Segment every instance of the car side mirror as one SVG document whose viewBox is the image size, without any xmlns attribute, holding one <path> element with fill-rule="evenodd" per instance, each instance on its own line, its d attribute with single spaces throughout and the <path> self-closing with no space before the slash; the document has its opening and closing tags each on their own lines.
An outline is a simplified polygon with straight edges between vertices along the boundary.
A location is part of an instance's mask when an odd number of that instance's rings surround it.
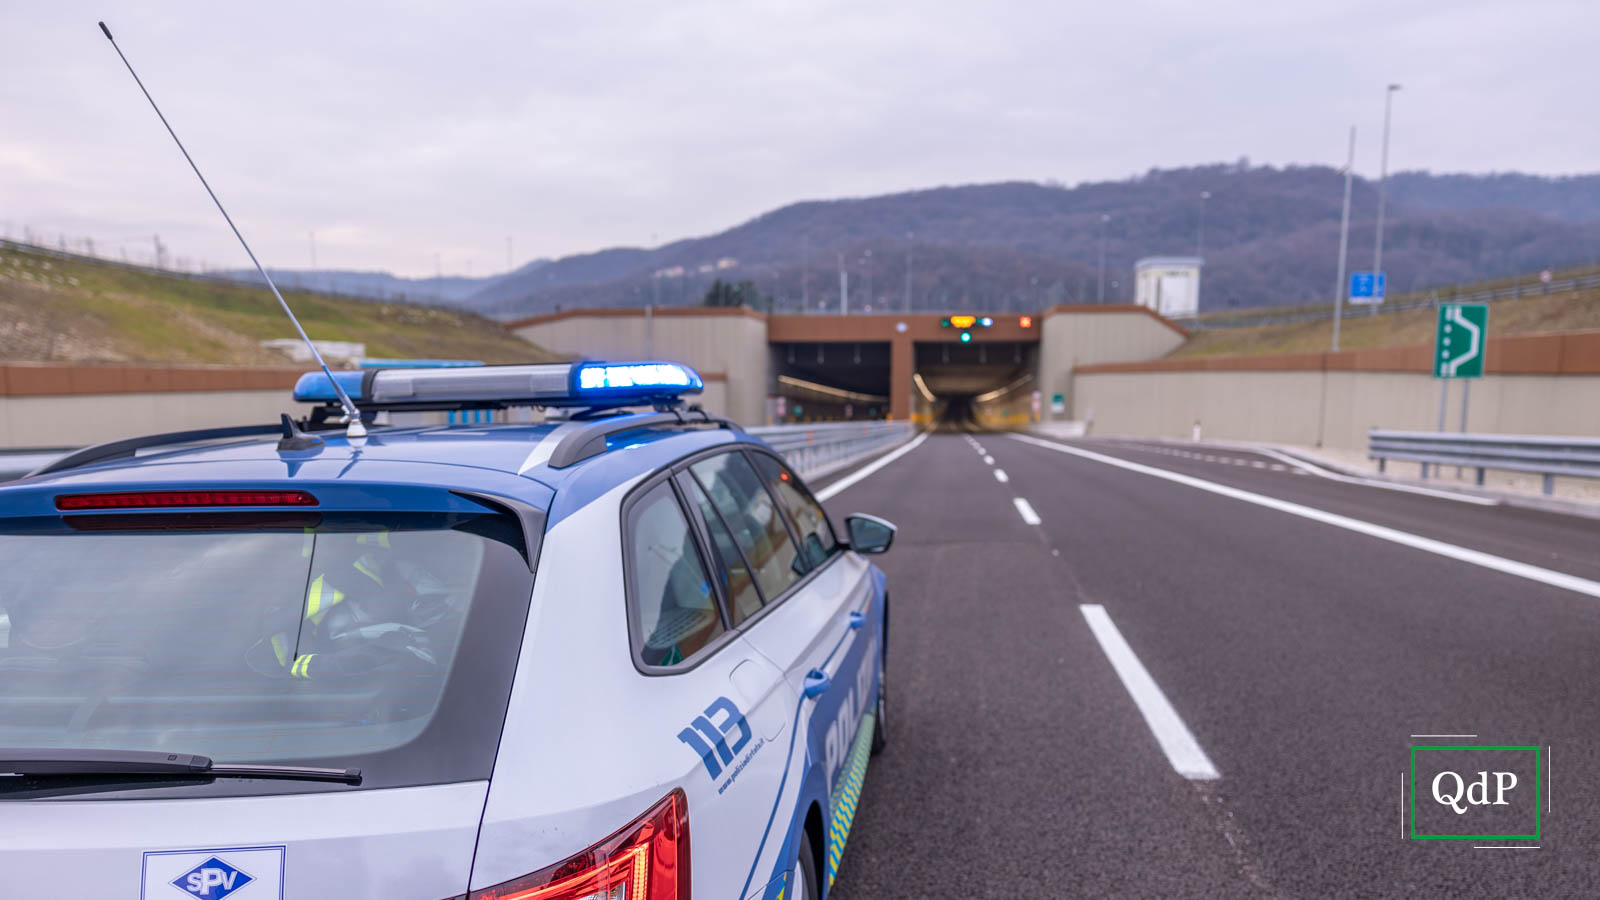
<svg viewBox="0 0 1600 900">
<path fill-rule="evenodd" d="M 850 539 L 851 548 L 860 554 L 877 554 L 886 552 L 892 544 L 897 530 L 894 524 L 879 517 L 858 513 L 847 516 L 845 520 Z"/>
</svg>

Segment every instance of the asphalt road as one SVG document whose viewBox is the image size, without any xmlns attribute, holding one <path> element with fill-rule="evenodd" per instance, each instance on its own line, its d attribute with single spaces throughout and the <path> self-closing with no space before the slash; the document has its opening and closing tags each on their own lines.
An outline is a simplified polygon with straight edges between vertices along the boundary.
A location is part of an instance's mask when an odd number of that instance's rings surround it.
<svg viewBox="0 0 1600 900">
<path fill-rule="evenodd" d="M 1006 436 L 940 434 L 826 502 L 834 515 L 860 511 L 883 515 L 901 526 L 894 550 L 879 559 L 891 582 L 889 749 L 872 762 L 834 896 L 843 900 L 961 897 L 1181 897 L 1588 896 L 1600 889 L 1600 816 L 1593 811 L 1600 754 L 1600 598 L 1583 592 L 1600 576 L 1600 521 L 1396 492 L 1299 473 L 1282 460 L 1234 450 L 1104 441 L 1061 442 L 1110 459 L 1087 458 Z M 1412 746 L 1443 743 L 1541 746 L 1541 837 L 1537 840 L 1421 840 L 1406 838 L 1405 782 Z M 1163 741 L 1181 743 L 1148 691 L 1129 687 L 1083 610 L 1098 604 L 1216 778 L 1181 775 Z"/>
</svg>

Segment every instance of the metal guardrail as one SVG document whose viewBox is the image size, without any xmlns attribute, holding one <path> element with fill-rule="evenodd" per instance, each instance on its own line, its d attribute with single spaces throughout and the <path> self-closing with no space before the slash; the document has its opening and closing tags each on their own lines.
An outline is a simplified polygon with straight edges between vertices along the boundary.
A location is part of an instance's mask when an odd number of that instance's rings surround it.
<svg viewBox="0 0 1600 900">
<path fill-rule="evenodd" d="M 787 460 L 801 476 L 809 478 L 824 474 L 851 461 L 888 448 L 911 438 L 915 432 L 913 426 L 906 422 L 870 421 L 787 425 L 748 428 L 747 432 L 762 439 Z"/>
<path fill-rule="evenodd" d="M 1548 495 L 1553 492 L 1553 479 L 1557 476 L 1600 478 L 1600 438 L 1561 436 L 1513 435 L 1396 431 L 1373 429 L 1369 432 L 1369 458 L 1378 459 L 1380 472 L 1384 471 L 1386 461 L 1390 459 L 1422 463 L 1422 478 L 1428 477 L 1428 467 L 1449 465 L 1476 468 L 1476 484 L 1483 485 L 1485 469 L 1535 473 L 1543 475 L 1543 492 Z"/>
<path fill-rule="evenodd" d="M 17 479 L 68 454 L 71 450 L 56 450 L 24 451 L 0 451 L 0 482 Z"/>
<path fill-rule="evenodd" d="M 770 444 L 804 477 L 814 477 L 861 457 L 886 449 L 913 436 L 913 425 L 903 422 L 872 421 L 755 427 L 746 430 Z M 16 452 L 0 450 L 0 482 L 16 479 L 67 454 L 70 449 Z"/>
</svg>

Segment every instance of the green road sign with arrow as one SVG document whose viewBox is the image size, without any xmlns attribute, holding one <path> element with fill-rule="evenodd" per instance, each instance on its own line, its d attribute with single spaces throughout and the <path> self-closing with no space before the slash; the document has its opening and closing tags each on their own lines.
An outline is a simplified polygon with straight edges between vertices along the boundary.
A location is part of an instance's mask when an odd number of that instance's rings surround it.
<svg viewBox="0 0 1600 900">
<path fill-rule="evenodd" d="M 1487 330 L 1488 308 L 1486 304 L 1447 304 L 1439 307 L 1434 358 L 1434 376 L 1442 378 L 1474 378 L 1483 376 Z"/>
</svg>

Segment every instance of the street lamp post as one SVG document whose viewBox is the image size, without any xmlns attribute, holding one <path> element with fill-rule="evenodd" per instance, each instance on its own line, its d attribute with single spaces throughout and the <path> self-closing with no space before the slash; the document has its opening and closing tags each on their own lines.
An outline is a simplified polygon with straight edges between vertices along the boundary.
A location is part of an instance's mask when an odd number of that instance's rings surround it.
<svg viewBox="0 0 1600 900">
<path fill-rule="evenodd" d="M 1101 225 L 1101 236 L 1099 254 L 1099 270 L 1097 288 L 1097 304 L 1104 304 L 1107 228 L 1110 218 L 1109 214 L 1102 214 L 1100 219 Z"/>
<path fill-rule="evenodd" d="M 1203 258 L 1204 252 L 1205 223 L 1206 201 L 1212 197 L 1210 191 L 1202 191 L 1200 195 L 1199 218 L 1197 245 L 1197 251 L 1196 256 Z"/>
<path fill-rule="evenodd" d="M 864 285 L 866 294 L 866 306 L 870 307 L 873 301 L 871 275 L 871 264 L 872 250 L 866 249 L 860 263 L 863 268 L 863 277 L 865 281 Z"/>
<path fill-rule="evenodd" d="M 1335 304 L 1331 350 L 1337 352 L 1340 348 L 1340 335 L 1343 297 L 1347 287 L 1345 283 L 1351 196 L 1353 176 L 1353 165 L 1356 134 L 1356 127 L 1351 125 L 1346 170 L 1336 283 Z"/>
<path fill-rule="evenodd" d="M 841 307 L 840 315 L 848 315 L 849 310 L 848 283 L 847 273 L 844 266 L 844 257 L 842 252 L 838 254 L 838 259 L 840 283 Z"/>
<path fill-rule="evenodd" d="M 906 268 L 903 313 L 907 314 L 911 311 L 912 257 L 912 241 L 914 236 L 913 232 L 909 231 L 906 234 L 907 243 L 906 248 Z"/>
<path fill-rule="evenodd" d="M 1402 87 L 1398 84 L 1389 84 L 1386 89 L 1385 112 L 1380 167 L 1380 177 L 1378 193 L 1378 204 L 1373 275 L 1374 281 L 1381 277 L 1384 220 L 1386 196 L 1386 177 L 1392 103 L 1393 94 Z M 1372 314 L 1376 315 L 1379 304 L 1375 301 L 1372 305 Z"/>
</svg>

